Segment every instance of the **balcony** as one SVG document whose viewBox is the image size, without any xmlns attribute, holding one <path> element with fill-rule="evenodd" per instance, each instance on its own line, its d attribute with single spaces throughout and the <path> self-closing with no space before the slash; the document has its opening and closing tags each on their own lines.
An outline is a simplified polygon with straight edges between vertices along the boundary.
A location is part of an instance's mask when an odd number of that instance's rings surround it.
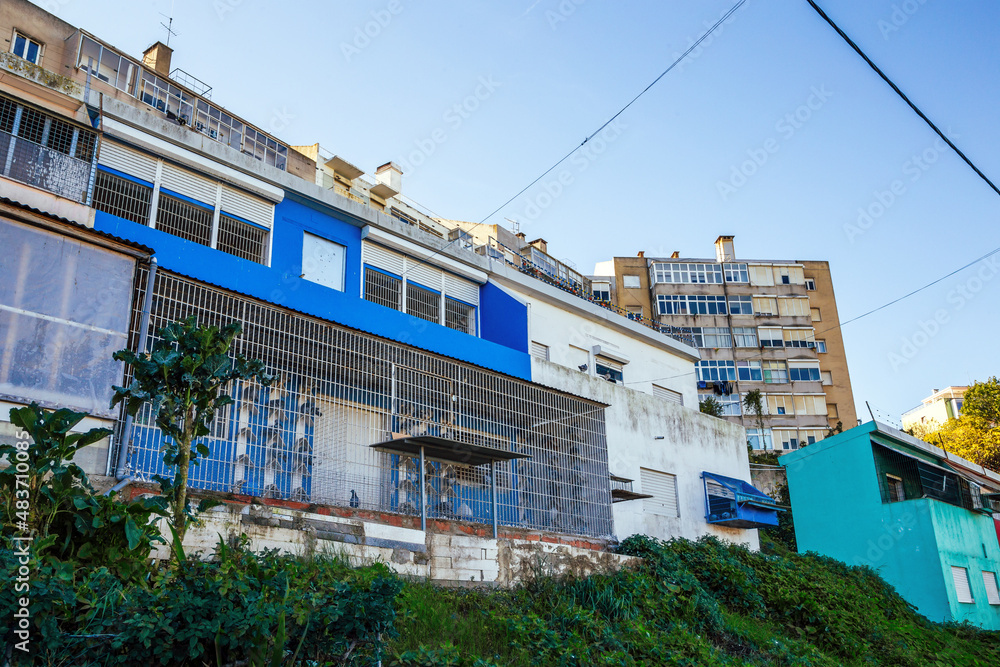
<svg viewBox="0 0 1000 667">
<path fill-rule="evenodd" d="M 662 324 L 626 310 L 596 296 L 590 288 L 589 280 L 558 261 L 532 247 L 532 257 L 524 255 L 491 237 L 488 242 L 475 251 L 497 262 L 502 262 L 524 273 L 555 287 L 629 319 L 689 346 L 694 347 L 694 341 L 692 336 L 681 333 L 678 328 Z M 541 256 L 543 260 L 540 264 L 531 258 Z"/>
<path fill-rule="evenodd" d="M 97 140 L 96 133 L 77 127 L 36 109 L 18 104 L 12 99 L 0 96 L 0 176 L 38 188 L 81 204 L 89 204 Z"/>
</svg>

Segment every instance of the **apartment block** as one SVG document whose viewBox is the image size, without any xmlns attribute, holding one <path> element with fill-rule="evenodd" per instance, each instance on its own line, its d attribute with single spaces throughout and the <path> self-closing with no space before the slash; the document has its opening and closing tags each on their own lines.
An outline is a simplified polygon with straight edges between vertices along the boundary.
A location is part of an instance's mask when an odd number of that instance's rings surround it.
<svg viewBox="0 0 1000 667">
<path fill-rule="evenodd" d="M 682 258 L 678 251 L 665 258 L 646 257 L 642 251 L 635 257 L 618 257 L 598 265 L 590 279 L 595 291 L 604 294 L 629 317 L 689 338 L 701 354 L 691 381 L 696 382 L 700 401 L 711 397 L 721 404 L 725 418 L 746 427 L 748 440 L 754 449 L 787 451 L 821 440 L 832 430 L 856 425 L 854 401 L 829 264 L 825 261 L 751 260 L 736 257 L 733 236 L 720 236 L 715 243 L 715 258 Z M 756 415 L 744 405 L 747 393 L 755 389 L 762 393 L 761 414 Z"/>
</svg>

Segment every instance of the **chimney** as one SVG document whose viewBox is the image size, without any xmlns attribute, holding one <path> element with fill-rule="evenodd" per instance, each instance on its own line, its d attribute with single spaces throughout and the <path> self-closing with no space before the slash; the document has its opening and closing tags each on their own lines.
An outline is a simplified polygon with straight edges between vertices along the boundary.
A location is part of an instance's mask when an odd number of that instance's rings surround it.
<svg viewBox="0 0 1000 667">
<path fill-rule="evenodd" d="M 642 258 L 645 256 L 644 251 L 640 251 L 637 253 L 637 257 Z"/>
<path fill-rule="evenodd" d="M 720 235 L 715 242 L 716 254 L 718 262 L 731 262 L 735 260 L 734 246 L 733 241 L 735 236 L 727 235 Z"/>
<path fill-rule="evenodd" d="M 546 240 L 542 238 L 537 238 L 527 244 L 541 251 L 547 253 L 547 244 Z"/>
<path fill-rule="evenodd" d="M 679 251 L 673 251 L 671 255 L 671 259 L 675 259 L 679 258 Z"/>
<path fill-rule="evenodd" d="M 402 171 L 400 167 L 393 162 L 387 162 L 376 169 L 376 179 L 381 183 L 389 187 L 397 193 L 401 193 L 401 183 Z"/>
<path fill-rule="evenodd" d="M 173 49 L 158 40 L 157 42 L 144 51 L 142 64 L 146 67 L 152 69 L 158 74 L 165 78 L 169 77 L 172 53 Z"/>
</svg>

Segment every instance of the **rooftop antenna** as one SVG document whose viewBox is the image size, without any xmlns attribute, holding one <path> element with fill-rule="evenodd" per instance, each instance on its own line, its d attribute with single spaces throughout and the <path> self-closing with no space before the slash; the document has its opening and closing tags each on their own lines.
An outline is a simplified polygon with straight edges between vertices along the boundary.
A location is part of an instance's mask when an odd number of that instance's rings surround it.
<svg viewBox="0 0 1000 667">
<path fill-rule="evenodd" d="M 173 34 L 173 36 L 177 36 L 176 32 L 172 30 L 172 24 L 173 20 L 172 15 L 174 8 L 174 3 L 172 2 L 171 16 L 161 13 L 159 14 L 165 18 L 168 18 L 168 23 L 164 24 L 162 21 L 160 24 L 167 32 L 166 46 L 170 47 L 169 46 L 170 38 Z"/>
<path fill-rule="evenodd" d="M 512 233 L 517 234 L 519 233 L 519 222 L 509 218 L 504 219 L 511 223 Z"/>
</svg>

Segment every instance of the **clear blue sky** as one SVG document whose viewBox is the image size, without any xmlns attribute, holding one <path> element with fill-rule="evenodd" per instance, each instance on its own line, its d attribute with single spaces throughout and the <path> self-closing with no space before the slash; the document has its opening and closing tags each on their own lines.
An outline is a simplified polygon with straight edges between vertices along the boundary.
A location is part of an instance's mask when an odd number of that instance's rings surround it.
<svg viewBox="0 0 1000 667">
<path fill-rule="evenodd" d="M 750 0 L 705 44 L 622 115 L 617 128 L 548 177 L 550 193 L 563 169 L 565 185 L 553 198 L 540 183 L 489 222 L 518 219 L 528 237 L 545 237 L 552 252 L 588 274 L 596 261 L 637 253 L 711 257 L 717 234 L 734 234 L 740 258 L 828 259 L 832 268 L 842 321 L 894 299 L 1000 246 L 1000 199 L 955 155 L 935 144 L 935 136 L 803 0 Z M 294 145 L 318 142 L 369 172 L 390 159 L 405 165 L 404 193 L 442 217 L 480 221 L 585 138 L 653 79 L 734 3 L 714 0 L 619 2 L 593 0 L 308 2 L 249 0 L 52 0 L 58 15 L 137 55 L 163 35 L 161 12 L 175 15 L 174 64 L 214 86 L 213 99 Z M 823 0 L 820 4 L 989 177 L 1000 180 L 1000 39 L 1000 4 L 984 0 Z M 998 265 L 979 264 L 915 296 L 844 328 L 855 397 L 862 415 L 865 400 L 894 417 L 936 389 L 998 373 Z M 745 179 L 732 172 L 756 155 Z M 859 207 L 873 215 L 859 222 Z"/>
</svg>

